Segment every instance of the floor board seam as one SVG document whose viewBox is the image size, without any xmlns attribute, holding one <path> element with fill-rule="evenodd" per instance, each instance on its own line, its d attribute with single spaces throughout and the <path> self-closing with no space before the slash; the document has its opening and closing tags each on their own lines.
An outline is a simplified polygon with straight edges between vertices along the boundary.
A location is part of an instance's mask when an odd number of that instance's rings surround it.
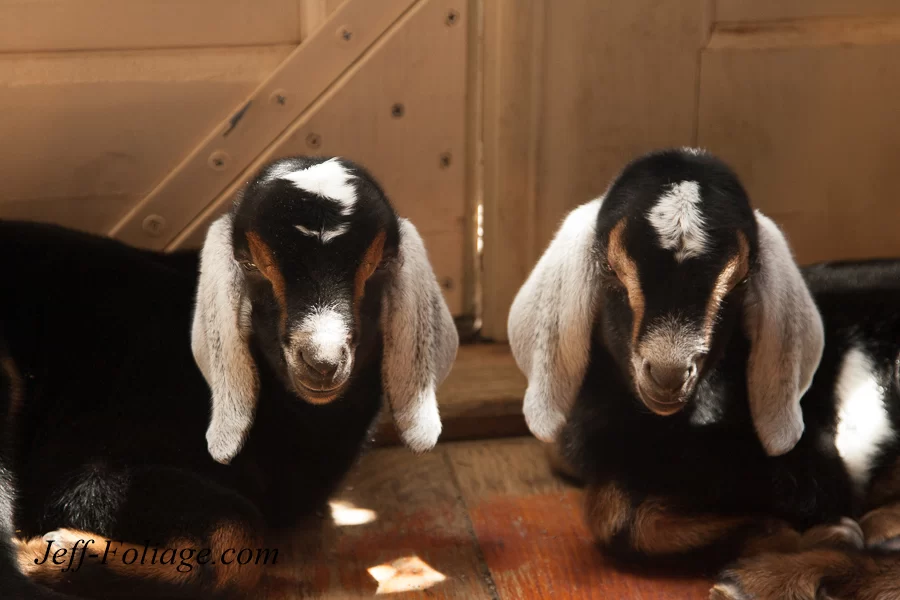
<svg viewBox="0 0 900 600">
<path fill-rule="evenodd" d="M 467 528 L 475 545 L 475 549 L 476 557 L 479 563 L 479 570 L 484 581 L 487 587 L 492 600 L 502 600 L 492 574 L 488 565 L 470 515 L 468 505 L 463 494 L 457 474 L 449 453 L 444 449 L 442 453 L 445 463 L 448 468 L 452 482 L 457 492 L 457 500 L 463 506 Z"/>
</svg>

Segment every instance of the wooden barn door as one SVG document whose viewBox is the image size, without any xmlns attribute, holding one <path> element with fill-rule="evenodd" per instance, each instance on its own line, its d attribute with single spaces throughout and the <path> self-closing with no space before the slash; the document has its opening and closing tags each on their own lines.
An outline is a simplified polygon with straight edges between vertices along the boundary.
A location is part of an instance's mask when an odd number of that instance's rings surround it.
<svg viewBox="0 0 900 600">
<path fill-rule="evenodd" d="M 602 193 L 615 174 L 636 154 L 667 146 L 700 145 L 731 162 L 748 188 L 753 202 L 785 228 L 799 261 L 900 255 L 900 238 L 895 232 L 900 213 L 894 174 L 900 157 L 900 127 L 895 116 L 900 102 L 900 4 L 894 0 L 570 0 L 484 0 L 484 335 L 502 341 L 510 302 L 566 211 Z"/>
<path fill-rule="evenodd" d="M 474 269 L 473 138 L 469 64 L 473 0 L 85 0 L 0 1 L 0 133 L 1 216 L 54 222 L 114 237 L 137 246 L 165 250 L 199 246 L 210 221 L 227 208 L 236 190 L 267 160 L 289 154 L 342 155 L 365 164 L 381 182 L 401 215 L 411 218 L 422 233 L 452 312 L 459 317 L 473 312 Z"/>
</svg>

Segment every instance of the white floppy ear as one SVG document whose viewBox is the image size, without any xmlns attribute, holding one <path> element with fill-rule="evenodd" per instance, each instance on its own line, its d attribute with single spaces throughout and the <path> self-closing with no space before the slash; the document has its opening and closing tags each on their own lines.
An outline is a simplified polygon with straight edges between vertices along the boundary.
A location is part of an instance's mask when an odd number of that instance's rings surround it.
<svg viewBox="0 0 900 600">
<path fill-rule="evenodd" d="M 583 381 L 588 364 L 592 330 L 597 311 L 598 281 L 599 271 L 595 255 L 596 225 L 602 197 L 575 209 L 569 214 L 515 298 L 508 318 L 508 337 L 515 360 L 528 380 L 523 409 L 528 427 L 537 438 L 546 442 L 554 440 L 564 423 Z"/>
<path fill-rule="evenodd" d="M 747 373 L 748 397 L 756 431 L 767 453 L 772 457 L 791 451 L 805 430 L 799 401 L 809 387 L 821 358 L 824 346 L 824 331 L 821 316 L 782 233 L 774 222 L 757 211 L 759 270 L 752 275 L 745 308 L 744 325 L 751 344 Z"/>
<path fill-rule="evenodd" d="M 449 373 L 456 356 L 458 345 L 458 332 L 431 267 L 424 244 L 415 227 L 407 219 L 400 219 L 399 233 L 400 237 L 398 262 L 383 299 L 381 315 L 384 344 L 382 364 L 382 377 L 384 392 L 389 402 L 396 427 L 405 444 L 415 452 L 429 451 L 436 443 L 442 430 L 435 391 Z"/>
<path fill-rule="evenodd" d="M 259 385 L 257 369 L 250 352 L 248 341 L 250 326 L 250 304 L 244 293 L 244 277 L 233 257 L 232 238 L 232 215 L 226 214 L 214 222 L 209 228 L 201 254 L 200 274 L 192 326 L 192 349 L 195 360 L 212 392 L 212 404 L 211 417 L 206 436 L 210 454 L 218 462 L 228 464 L 240 450 L 253 421 Z"/>
</svg>

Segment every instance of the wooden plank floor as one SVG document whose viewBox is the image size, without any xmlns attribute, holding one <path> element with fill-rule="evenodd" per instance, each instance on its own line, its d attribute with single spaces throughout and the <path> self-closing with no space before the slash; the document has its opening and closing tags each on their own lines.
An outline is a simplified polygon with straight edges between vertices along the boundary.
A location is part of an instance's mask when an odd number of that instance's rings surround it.
<svg viewBox="0 0 900 600">
<path fill-rule="evenodd" d="M 402 448 L 377 449 L 365 456 L 335 499 L 334 514 L 322 539 L 311 542 L 308 535 L 294 537 L 283 562 L 269 569 L 260 597 L 277 599 L 318 598 L 329 600 L 367 598 L 383 594 L 401 600 L 417 598 L 473 600 L 520 600 L 541 598 L 690 600 L 707 598 L 709 581 L 652 579 L 618 571 L 606 563 L 592 546 L 581 516 L 579 491 L 553 477 L 539 443 L 531 438 L 507 438 L 498 440 L 442 443 L 432 452 L 418 457 Z M 401 591 L 410 587 L 422 588 L 414 591 Z"/>
<path fill-rule="evenodd" d="M 441 436 L 441 441 L 506 437 L 527 435 L 528 431 L 522 413 L 522 401 L 526 387 L 526 379 L 516 365 L 507 344 L 474 344 L 460 346 L 452 371 L 438 391 L 443 428 Z M 375 441 L 379 446 L 400 444 L 387 410 L 381 417 Z"/>
</svg>

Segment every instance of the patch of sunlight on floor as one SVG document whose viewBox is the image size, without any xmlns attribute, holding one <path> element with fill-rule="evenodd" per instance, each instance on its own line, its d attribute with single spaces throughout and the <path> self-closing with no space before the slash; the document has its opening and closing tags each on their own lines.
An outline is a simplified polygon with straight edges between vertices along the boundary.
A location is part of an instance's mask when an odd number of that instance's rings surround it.
<svg viewBox="0 0 900 600">
<path fill-rule="evenodd" d="M 368 572 L 379 584 L 375 594 L 378 595 L 420 590 L 425 590 L 445 580 L 446 576 L 434 569 L 415 555 L 398 559 L 391 562 L 369 568 Z"/>
<path fill-rule="evenodd" d="M 373 522 L 377 519 L 377 513 L 371 510 L 358 507 L 349 502 L 343 501 L 331 501 L 330 504 L 332 518 L 335 524 L 339 526 L 348 526 L 361 525 Z"/>
</svg>

